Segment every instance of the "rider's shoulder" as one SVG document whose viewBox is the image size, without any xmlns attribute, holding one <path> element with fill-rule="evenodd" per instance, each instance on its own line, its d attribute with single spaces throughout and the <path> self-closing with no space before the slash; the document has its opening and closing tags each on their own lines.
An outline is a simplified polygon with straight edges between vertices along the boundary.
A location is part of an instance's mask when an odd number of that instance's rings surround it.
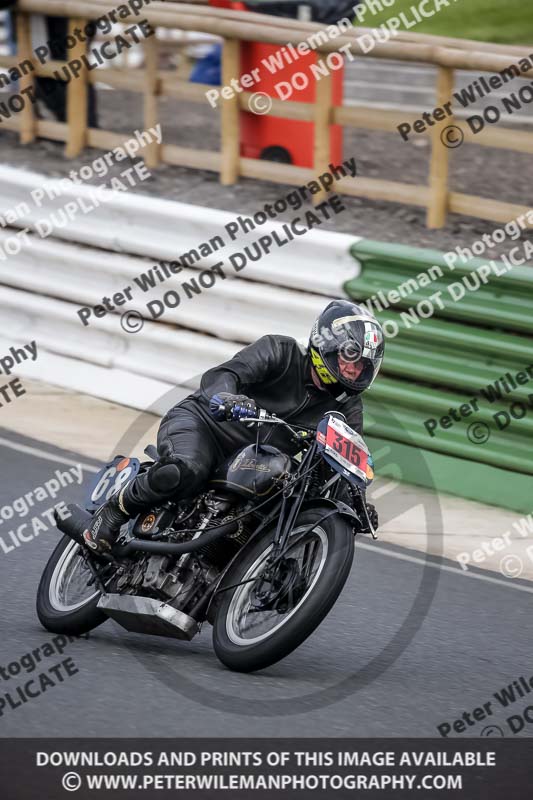
<svg viewBox="0 0 533 800">
<path fill-rule="evenodd" d="M 271 346 L 271 347 L 284 350 L 290 349 L 301 350 L 301 344 L 295 339 L 289 336 L 278 334 L 266 334 L 256 341 L 257 345 Z"/>
</svg>

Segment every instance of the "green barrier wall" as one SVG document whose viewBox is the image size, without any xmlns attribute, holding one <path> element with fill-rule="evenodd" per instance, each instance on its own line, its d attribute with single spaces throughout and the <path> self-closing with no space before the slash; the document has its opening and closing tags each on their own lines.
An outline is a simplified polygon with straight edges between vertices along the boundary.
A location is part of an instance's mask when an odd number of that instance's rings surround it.
<svg viewBox="0 0 533 800">
<path fill-rule="evenodd" d="M 365 302 L 388 331 L 385 358 L 381 375 L 365 396 L 365 408 L 372 423 L 366 433 L 373 447 L 388 445 L 388 459 L 377 459 L 378 473 L 387 474 L 387 461 L 400 466 L 402 480 L 526 513 L 533 509 L 533 267 L 474 259 L 449 266 L 440 252 L 363 240 L 352 246 L 351 253 L 362 265 L 361 276 L 346 283 L 344 289 L 352 299 Z M 492 403 L 481 390 L 493 385 Z M 445 418 L 443 424 L 429 430 L 430 421 Z M 391 477 L 399 477 L 397 467 L 391 471 Z"/>
</svg>

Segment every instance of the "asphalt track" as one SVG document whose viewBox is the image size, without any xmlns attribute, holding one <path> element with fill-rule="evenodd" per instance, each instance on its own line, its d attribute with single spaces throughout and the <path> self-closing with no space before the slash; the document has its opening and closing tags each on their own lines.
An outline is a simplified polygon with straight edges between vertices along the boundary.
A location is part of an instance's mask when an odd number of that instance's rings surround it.
<svg viewBox="0 0 533 800">
<path fill-rule="evenodd" d="M 286 660 L 260 673 L 245 675 L 233 674 L 220 665 L 211 649 L 211 630 L 209 625 L 190 643 L 130 634 L 109 621 L 85 639 L 70 643 L 63 655 L 47 658 L 34 673 L 0 681 L 1 696 L 63 658 L 71 657 L 79 671 L 16 709 L 4 707 L 0 722 L 0 736 L 136 736 L 236 736 L 429 737 L 438 735 L 437 726 L 492 700 L 493 715 L 468 727 L 460 736 L 494 735 L 496 724 L 507 737 L 513 736 L 505 719 L 533 704 L 533 691 L 504 710 L 491 695 L 521 676 L 532 677 L 533 584 L 491 579 L 489 573 L 462 574 L 449 564 L 442 570 L 436 562 L 424 567 L 425 555 L 385 545 L 370 545 L 367 540 L 358 548 L 351 576 L 333 612 L 309 640 Z M 52 529 L 6 553 L 0 551 L 1 644 L 0 665 L 6 665 L 53 638 L 40 627 L 35 612 L 35 594 L 40 575 L 59 535 Z M 0 508 L 50 479 L 56 469 L 67 469 L 69 461 L 96 466 L 85 458 L 0 429 Z M 62 491 L 61 500 L 82 501 L 84 489 L 72 485 Z M 0 535 L 6 541 L 13 523 L 1 521 Z M 45 500 L 30 512 L 34 516 L 51 505 Z M 533 735 L 533 724 L 528 724 L 519 735 Z"/>
</svg>

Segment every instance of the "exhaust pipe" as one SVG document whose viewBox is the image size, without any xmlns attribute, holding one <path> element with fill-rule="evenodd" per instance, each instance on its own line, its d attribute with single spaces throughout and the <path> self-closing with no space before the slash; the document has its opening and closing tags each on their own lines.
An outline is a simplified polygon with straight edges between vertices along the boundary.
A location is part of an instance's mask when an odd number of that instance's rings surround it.
<svg viewBox="0 0 533 800">
<path fill-rule="evenodd" d="M 180 543 L 163 542 L 134 538 L 122 546 L 114 546 L 111 552 L 116 557 L 126 557 L 137 551 L 145 552 L 162 555 L 180 555 L 197 551 L 224 536 L 237 532 L 239 525 L 235 522 L 230 522 L 205 533 L 191 541 Z M 66 505 L 71 517 L 63 520 L 59 516 L 57 510 L 53 513 L 57 528 L 72 539 L 97 559 L 100 555 L 89 549 L 83 539 L 83 533 L 89 526 L 92 516 L 76 504 Z"/>
<path fill-rule="evenodd" d="M 70 517 L 66 519 L 61 519 L 58 514 L 57 509 L 54 512 L 54 518 L 57 528 L 80 546 L 86 554 L 90 554 L 97 562 L 113 562 L 111 556 L 105 553 L 98 553 L 89 548 L 83 538 L 83 534 L 87 529 L 92 518 L 91 514 L 83 510 L 76 504 L 68 504 L 66 509 L 70 512 Z"/>
<path fill-rule="evenodd" d="M 71 515 L 67 519 L 63 519 L 59 516 L 57 508 L 54 511 L 54 518 L 57 528 L 64 534 L 89 551 L 83 539 L 83 533 L 87 528 L 92 518 L 90 514 L 82 509 L 76 504 L 68 504 L 67 509 Z"/>
<path fill-rule="evenodd" d="M 179 555 L 197 551 L 209 544 L 223 537 L 238 531 L 238 524 L 234 522 L 229 522 L 190 541 L 181 543 L 172 543 L 147 540 L 135 538 L 126 543 L 126 545 L 114 547 L 112 552 L 119 557 L 130 555 L 133 551 L 139 551 L 152 553 L 162 555 Z"/>
</svg>

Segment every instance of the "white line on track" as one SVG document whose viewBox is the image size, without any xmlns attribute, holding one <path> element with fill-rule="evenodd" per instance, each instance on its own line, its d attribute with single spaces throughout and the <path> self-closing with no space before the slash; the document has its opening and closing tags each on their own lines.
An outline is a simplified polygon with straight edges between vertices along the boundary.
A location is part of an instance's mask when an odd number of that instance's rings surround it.
<svg viewBox="0 0 533 800">
<path fill-rule="evenodd" d="M 95 473 L 99 472 L 100 468 L 78 461 L 54 454 L 49 453 L 39 448 L 32 447 L 0 437 L 0 445 L 20 452 L 35 456 L 42 459 L 73 466 L 81 466 L 85 471 Z"/>
<path fill-rule="evenodd" d="M 437 569 L 440 571 L 448 572 L 470 578 L 492 583 L 516 590 L 533 594 L 533 586 L 529 587 L 519 583 L 512 583 L 511 580 L 507 581 L 471 571 L 466 572 L 458 568 L 451 567 L 440 563 L 409 555 L 396 552 L 389 549 L 376 546 L 364 543 L 356 543 L 356 548 L 360 548 L 393 558 Z"/>
</svg>

